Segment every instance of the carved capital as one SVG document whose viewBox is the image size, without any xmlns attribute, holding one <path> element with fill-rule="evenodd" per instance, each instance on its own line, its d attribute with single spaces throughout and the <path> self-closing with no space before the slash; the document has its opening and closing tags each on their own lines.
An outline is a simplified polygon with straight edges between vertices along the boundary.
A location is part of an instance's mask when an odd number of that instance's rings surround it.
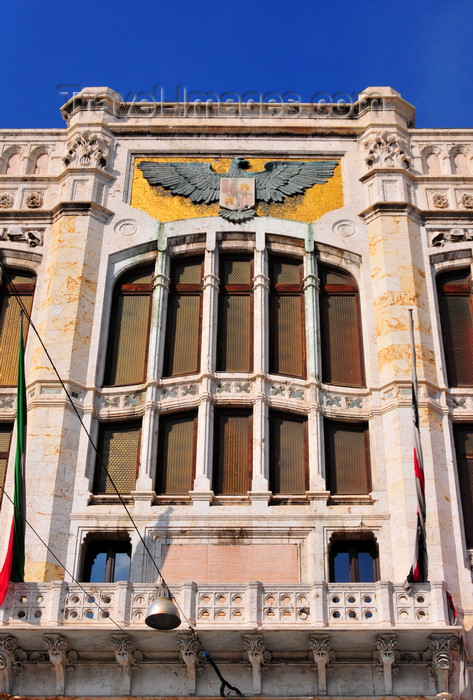
<svg viewBox="0 0 473 700">
<path fill-rule="evenodd" d="M 141 651 L 136 649 L 136 646 L 130 637 L 126 635 L 118 635 L 111 638 L 114 649 L 115 659 L 123 668 L 128 668 L 132 670 L 135 670 L 144 657 Z"/>
<path fill-rule="evenodd" d="M 56 674 L 56 695 L 65 695 L 66 670 L 70 671 L 74 669 L 73 664 L 77 659 L 77 653 L 73 650 L 69 648 L 69 642 L 61 635 L 54 634 L 43 637 L 43 644 L 49 656 L 49 659 L 53 666 Z"/>
<path fill-rule="evenodd" d="M 365 157 L 365 161 L 370 169 L 377 168 L 396 168 L 409 169 L 410 165 L 410 159 L 407 153 L 408 150 L 407 143 L 400 138 L 397 134 L 383 131 L 378 133 L 371 138 L 366 140 L 363 145 L 367 153 Z"/>
<path fill-rule="evenodd" d="M 77 135 L 67 144 L 67 152 L 63 160 L 65 168 L 76 167 L 106 169 L 108 164 L 109 148 L 109 141 L 97 135 L 87 130 Z"/>
<path fill-rule="evenodd" d="M 253 692 L 256 696 L 261 694 L 261 673 L 267 664 L 271 661 L 272 655 L 266 648 L 263 635 L 257 634 L 244 635 L 244 646 L 247 657 L 252 669 L 253 677 Z"/>
<path fill-rule="evenodd" d="M 373 657 L 377 663 L 376 667 L 378 672 L 384 675 L 385 694 L 390 696 L 393 692 L 393 685 L 392 678 L 394 674 L 398 672 L 397 662 L 400 656 L 397 650 L 398 643 L 397 636 L 381 636 L 376 639 L 376 650 L 373 654 Z"/>
<path fill-rule="evenodd" d="M 314 670 L 317 674 L 318 682 L 318 695 L 326 695 L 327 689 L 327 673 L 331 670 L 333 662 L 335 658 L 335 653 L 331 647 L 330 638 L 325 635 L 312 635 L 310 638 L 310 651 L 309 653 L 313 660 L 314 664 Z"/>
<path fill-rule="evenodd" d="M 449 678 L 453 672 L 454 668 L 452 653 L 457 647 L 457 639 L 453 635 L 445 636 L 433 634 L 429 636 L 428 648 L 423 655 L 425 661 L 427 661 L 429 670 L 431 674 L 436 680 L 438 693 L 449 693 Z"/>
<path fill-rule="evenodd" d="M 188 693 L 192 695 L 196 694 L 196 684 L 197 676 L 203 671 L 202 662 L 203 654 L 198 640 L 192 633 L 187 633 L 177 637 L 180 656 L 185 666 L 188 680 Z"/>
<path fill-rule="evenodd" d="M 13 636 L 9 635 L 0 638 L 0 693 L 10 694 L 13 676 L 17 675 L 24 669 L 24 663 L 27 659 L 27 653 L 22 648 L 18 647 L 16 640 Z"/>
</svg>

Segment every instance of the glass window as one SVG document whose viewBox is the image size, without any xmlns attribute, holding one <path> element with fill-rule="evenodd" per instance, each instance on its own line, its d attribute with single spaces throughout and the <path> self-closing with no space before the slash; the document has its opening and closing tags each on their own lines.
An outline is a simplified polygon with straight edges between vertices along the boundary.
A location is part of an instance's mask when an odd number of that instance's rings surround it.
<svg viewBox="0 0 473 700">
<path fill-rule="evenodd" d="M 303 494 L 307 489 L 307 420 L 301 416 L 271 412 L 270 417 L 270 490 L 275 494 Z"/>
<path fill-rule="evenodd" d="M 100 458 L 97 459 L 95 476 L 94 493 L 99 494 L 109 494 L 116 495 L 116 491 L 112 483 L 113 482 L 120 493 L 129 493 L 135 488 L 139 459 L 139 453 L 141 426 L 141 422 L 134 421 L 125 423 L 115 423 L 101 424 L 100 429 L 98 450 Z"/>
<path fill-rule="evenodd" d="M 217 354 L 217 371 L 236 372 L 250 372 L 253 364 L 252 301 L 252 262 L 251 258 L 232 255 L 225 255 L 221 257 L 220 270 L 219 321 L 218 325 Z"/>
<path fill-rule="evenodd" d="M 176 259 L 172 261 L 171 270 L 171 283 L 168 306 L 167 336 L 166 341 L 164 375 L 169 376 L 196 373 L 200 368 L 200 351 L 203 257 L 188 259 Z"/>
<path fill-rule="evenodd" d="M 330 548 L 329 562 L 330 566 L 330 580 L 339 583 L 373 582 L 379 580 L 377 547 L 372 534 L 369 539 L 346 539 L 342 537 L 333 536 Z"/>
<path fill-rule="evenodd" d="M 371 477 L 370 473 L 368 425 L 366 423 L 354 424 L 325 420 L 325 442 L 327 487 L 333 495 L 357 495 L 368 494 L 371 490 Z"/>
<path fill-rule="evenodd" d="M 249 410 L 238 410 L 216 409 L 214 427 L 214 457 L 213 490 L 216 495 L 246 495 L 251 483 L 252 455 L 252 434 L 251 429 L 252 425 L 251 414 Z"/>
<path fill-rule="evenodd" d="M 361 323 L 357 288 L 352 277 L 344 272 L 321 267 L 320 272 L 321 285 L 320 302 L 321 337 L 322 341 L 322 382 L 346 386 L 364 386 L 364 379 Z"/>
<path fill-rule="evenodd" d="M 131 554 L 131 545 L 129 541 L 119 540 L 120 539 L 108 540 L 93 540 L 85 545 L 86 549 L 84 560 L 83 575 L 82 580 L 85 582 L 91 582 L 111 583 L 119 581 L 127 581 L 129 578 Z"/>
<path fill-rule="evenodd" d="M 449 272 L 438 276 L 437 282 L 443 342 L 447 369 L 449 386 L 473 386 L 473 364 L 471 360 L 473 349 L 473 320 L 470 269 L 464 269 Z"/>
<path fill-rule="evenodd" d="M 110 326 L 107 361 L 104 381 L 105 385 L 123 385 L 140 383 L 145 380 L 146 370 L 152 285 L 152 270 L 140 268 L 127 273 L 116 284 L 113 299 Z"/>
<path fill-rule="evenodd" d="M 269 260 L 270 286 L 270 348 L 269 367 L 271 373 L 300 377 L 305 377 L 305 343 L 304 320 L 304 300 L 302 286 L 303 265 L 300 261 L 272 256 Z"/>
</svg>

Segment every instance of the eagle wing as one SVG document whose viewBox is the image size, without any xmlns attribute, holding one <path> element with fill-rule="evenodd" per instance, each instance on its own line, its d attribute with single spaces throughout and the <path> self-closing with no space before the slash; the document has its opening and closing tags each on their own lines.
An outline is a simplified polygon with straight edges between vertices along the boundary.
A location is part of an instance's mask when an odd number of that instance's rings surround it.
<svg viewBox="0 0 473 700">
<path fill-rule="evenodd" d="M 324 184 L 333 174 L 338 161 L 301 162 L 293 161 L 272 161 L 266 163 L 264 171 L 256 173 L 256 199 L 268 202 L 282 202 L 287 195 L 302 194 L 308 188 L 317 183 Z"/>
<path fill-rule="evenodd" d="M 140 162 L 138 167 L 151 185 L 159 185 L 171 191 L 173 195 L 179 195 L 190 198 L 193 203 L 209 203 L 219 199 L 220 185 L 220 175 L 213 171 L 209 163 L 193 162 L 189 163 L 173 162 L 169 163 L 149 162 Z"/>
</svg>

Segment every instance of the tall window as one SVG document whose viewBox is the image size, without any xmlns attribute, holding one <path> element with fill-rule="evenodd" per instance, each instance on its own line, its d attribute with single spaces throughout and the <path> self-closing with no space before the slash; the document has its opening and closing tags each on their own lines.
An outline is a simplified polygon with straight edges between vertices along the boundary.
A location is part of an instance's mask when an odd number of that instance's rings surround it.
<svg viewBox="0 0 473 700">
<path fill-rule="evenodd" d="M 371 489 L 368 425 L 365 423 L 355 424 L 325 420 L 325 442 L 327 487 L 333 495 L 359 495 L 368 494 Z"/>
<path fill-rule="evenodd" d="M 171 284 L 168 307 L 168 318 L 165 357 L 164 376 L 171 376 L 196 373 L 200 367 L 200 345 L 201 325 L 203 257 L 185 259 L 176 259 L 172 261 L 171 270 Z"/>
<path fill-rule="evenodd" d="M 101 459 L 97 459 L 94 486 L 94 494 L 116 494 L 116 490 L 112 484 L 112 480 L 120 493 L 126 494 L 131 492 L 135 487 L 139 461 L 139 453 L 141 426 L 141 422 L 132 421 L 124 423 L 104 423 L 100 427 L 98 450 Z"/>
<path fill-rule="evenodd" d="M 123 385 L 139 383 L 145 381 L 152 285 L 152 268 L 141 268 L 129 272 L 122 276 L 115 286 L 110 325 L 107 363 L 104 384 L 109 385 Z"/>
<path fill-rule="evenodd" d="M 213 491 L 218 495 L 245 495 L 250 488 L 251 481 L 252 461 L 252 418 L 250 410 L 237 410 L 223 409 L 215 409 L 214 432 L 214 452 Z"/>
<path fill-rule="evenodd" d="M 275 412 L 270 412 L 270 490 L 275 494 L 303 494 L 307 489 L 307 421 L 304 417 Z"/>
<path fill-rule="evenodd" d="M 473 346 L 473 319 L 471 285 L 471 276 L 469 268 L 449 272 L 439 275 L 437 281 L 444 351 L 446 360 L 449 386 L 473 386 L 473 364 L 472 360 Z"/>
<path fill-rule="evenodd" d="M 0 386 L 15 386 L 17 381 L 17 369 L 18 357 L 20 306 L 19 302 L 15 295 L 17 294 L 27 311 L 31 312 L 35 282 L 34 274 L 19 270 L 9 269 L 3 277 L 2 284 L 0 288 Z M 24 331 L 28 327 L 24 320 Z"/>
<path fill-rule="evenodd" d="M 252 260 L 247 257 L 232 255 L 225 255 L 221 257 L 220 268 L 220 283 L 217 367 L 217 371 L 236 372 L 249 372 L 252 368 L 253 345 L 252 340 Z"/>
<path fill-rule="evenodd" d="M 5 484 L 7 466 L 12 430 L 13 427 L 11 423 L 0 423 L 0 507 L 2 502 L 3 491 Z"/>
<path fill-rule="evenodd" d="M 329 550 L 329 558 L 330 580 L 339 583 L 374 582 L 379 580 L 378 551 L 376 543 L 372 533 L 338 533 L 333 535 Z"/>
<path fill-rule="evenodd" d="M 322 367 L 322 382 L 346 386 L 364 386 L 364 379 L 361 324 L 358 297 L 358 291 L 353 278 L 349 275 L 340 271 L 322 267 L 320 271 L 321 285 L 320 301 L 321 313 Z"/>
<path fill-rule="evenodd" d="M 156 493 L 169 495 L 187 494 L 193 487 L 193 481 L 195 474 L 195 465 L 197 429 L 197 412 L 165 415 L 160 418 L 159 442 L 158 447 L 158 470 L 156 482 Z"/>
<path fill-rule="evenodd" d="M 460 487 L 466 542 L 467 548 L 473 548 L 473 424 L 458 424 L 454 426 L 454 434 L 457 462 L 459 486 Z"/>
<path fill-rule="evenodd" d="M 270 372 L 274 373 L 297 377 L 305 377 L 304 300 L 302 286 L 303 265 L 300 261 L 275 256 L 271 256 L 269 260 L 270 284 L 271 295 L 270 306 Z"/>
<path fill-rule="evenodd" d="M 129 579 L 131 554 L 131 543 L 127 535 L 113 539 L 100 538 L 96 535 L 91 538 L 89 536 L 84 544 L 83 567 L 81 580 L 85 582 L 95 582 L 112 583 Z"/>
</svg>

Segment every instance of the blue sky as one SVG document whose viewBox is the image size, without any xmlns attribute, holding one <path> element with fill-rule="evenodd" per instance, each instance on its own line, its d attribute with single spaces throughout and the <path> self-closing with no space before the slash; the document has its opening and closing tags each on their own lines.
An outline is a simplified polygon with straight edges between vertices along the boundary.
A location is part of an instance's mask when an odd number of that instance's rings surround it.
<svg viewBox="0 0 473 700">
<path fill-rule="evenodd" d="M 272 0 L 227 0 L 221 3 L 208 0 L 144 0 L 107 2 L 83 0 L 79 3 L 57 1 L 8 0 L 3 12 L 3 28 L 0 49 L 0 128 L 62 127 L 64 123 L 58 111 L 65 98 L 58 90 L 77 90 L 82 86 L 110 86 L 123 96 L 151 92 L 160 84 L 166 100 L 174 100 L 179 84 L 192 92 L 237 93 L 294 93 L 304 101 L 311 101 L 314 95 L 343 93 L 352 96 L 368 86 L 390 85 L 417 108 L 417 127 L 473 127 L 473 97 L 472 73 L 473 7 L 471 0 L 393 0 L 386 2 L 371 0 Z"/>
</svg>

